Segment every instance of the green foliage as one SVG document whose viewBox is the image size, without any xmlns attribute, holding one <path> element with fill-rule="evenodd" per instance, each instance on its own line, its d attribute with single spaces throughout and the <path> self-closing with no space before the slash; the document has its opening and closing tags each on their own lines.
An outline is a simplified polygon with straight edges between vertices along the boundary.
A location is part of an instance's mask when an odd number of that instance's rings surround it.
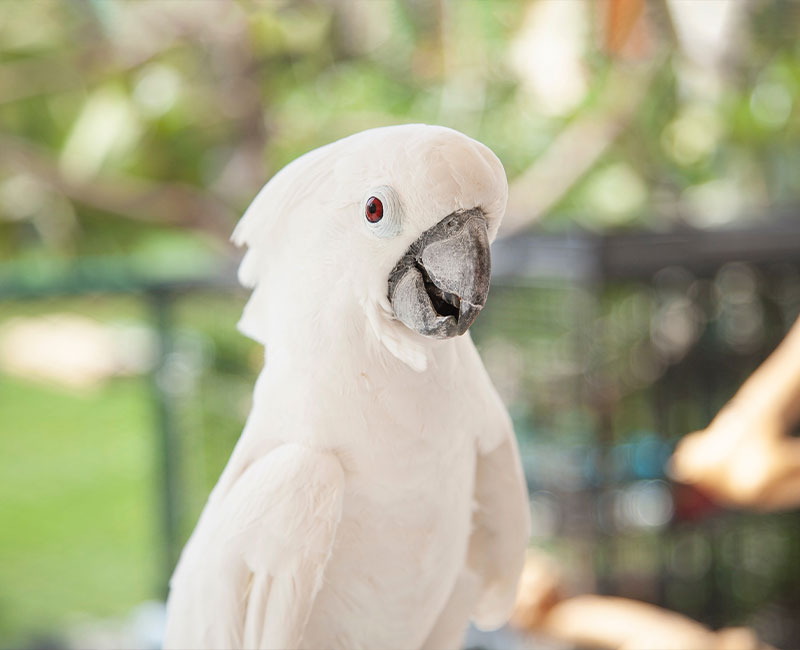
<svg viewBox="0 0 800 650">
<path fill-rule="evenodd" d="M 512 179 L 537 161 L 567 125 L 603 111 L 615 67 L 625 67 L 602 52 L 591 32 L 603 29 L 599 16 L 586 11 L 590 27 L 582 47 L 587 93 L 574 108 L 548 115 L 512 60 L 531 16 L 524 2 L 457 2 L 446 6 L 393 1 L 335 6 L 324 2 L 245 2 L 223 9 L 209 5 L 158 7 L 153 3 L 52 3 L 6 3 L 0 25 L 0 131 L 29 147 L 0 157 L 0 255 L 20 256 L 42 248 L 50 254 L 81 255 L 103 249 L 134 252 L 141 241 L 126 224 L 132 221 L 136 230 L 160 232 L 165 222 L 180 223 L 224 237 L 261 184 L 281 166 L 313 147 L 369 126 L 411 121 L 437 122 L 464 130 L 496 149 Z M 800 13 L 794 3 L 762 3 L 749 7 L 726 66 L 703 72 L 676 45 L 665 11 L 649 11 L 651 46 L 642 66 L 652 69 L 647 81 L 632 73 L 629 85 L 648 84 L 620 138 L 611 143 L 592 171 L 564 195 L 549 220 L 553 228 L 566 228 L 576 218 L 588 228 L 659 224 L 685 218 L 698 223 L 719 222 L 773 204 L 795 203 L 800 192 L 795 168 L 800 130 L 796 108 L 800 91 L 800 50 L 794 37 Z M 704 215 L 709 203 L 730 188 L 726 215 Z M 607 198 L 631 190 L 642 198 L 617 204 Z M 204 203 L 215 205 L 204 218 L 196 208 Z"/>
</svg>

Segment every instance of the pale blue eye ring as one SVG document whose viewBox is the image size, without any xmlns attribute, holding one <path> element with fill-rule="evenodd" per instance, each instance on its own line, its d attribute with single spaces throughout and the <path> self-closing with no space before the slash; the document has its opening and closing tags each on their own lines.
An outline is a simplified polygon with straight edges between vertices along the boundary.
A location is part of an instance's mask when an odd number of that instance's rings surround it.
<svg viewBox="0 0 800 650">
<path fill-rule="evenodd" d="M 398 235 L 402 229 L 402 205 L 396 192 L 389 186 L 380 186 L 370 190 L 365 196 L 361 204 L 361 211 L 364 216 L 363 221 L 371 232 L 376 236 L 382 238 L 389 238 Z M 377 205 L 382 209 L 382 216 L 375 220 Z"/>
</svg>

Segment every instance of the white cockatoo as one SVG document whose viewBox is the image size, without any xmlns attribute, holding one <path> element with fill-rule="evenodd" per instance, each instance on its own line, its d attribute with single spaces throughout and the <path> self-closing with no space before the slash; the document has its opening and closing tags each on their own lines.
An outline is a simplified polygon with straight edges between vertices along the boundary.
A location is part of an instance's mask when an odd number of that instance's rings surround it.
<svg viewBox="0 0 800 650">
<path fill-rule="evenodd" d="M 405 125 L 368 130 L 307 153 L 280 171 L 259 193 L 235 230 L 233 241 L 249 247 L 240 267 L 240 281 L 254 290 L 238 325 L 266 348 L 266 364 L 255 385 L 253 406 L 241 437 L 185 549 L 171 581 L 165 647 L 170 648 L 408 648 L 459 648 L 471 617 L 480 628 L 500 627 L 511 613 L 529 534 L 527 491 L 511 421 L 466 331 L 485 303 L 489 286 L 490 250 L 507 202 L 507 182 L 501 162 L 486 146 L 452 129 L 425 125 Z"/>
</svg>

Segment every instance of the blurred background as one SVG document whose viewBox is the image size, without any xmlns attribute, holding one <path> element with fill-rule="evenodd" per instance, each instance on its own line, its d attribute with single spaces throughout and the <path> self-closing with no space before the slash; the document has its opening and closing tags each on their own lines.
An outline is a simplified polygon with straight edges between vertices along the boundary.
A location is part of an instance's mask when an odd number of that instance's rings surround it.
<svg viewBox="0 0 800 650">
<path fill-rule="evenodd" d="M 494 253 L 494 284 L 488 306 L 472 330 L 483 359 L 514 418 L 531 492 L 533 544 L 556 557 L 574 591 L 627 596 L 668 607 L 714 627 L 745 624 L 779 647 L 800 647 L 800 520 L 796 511 L 761 515 L 721 508 L 698 491 L 669 482 L 664 466 L 678 438 L 706 424 L 785 334 L 800 310 L 800 3 L 785 1 L 505 1 L 443 0 L 195 1 L 37 1 L 0 3 L 0 647 L 157 647 L 166 579 L 242 428 L 263 350 L 234 330 L 246 296 L 234 280 L 239 253 L 227 241 L 234 224 L 257 191 L 279 168 L 307 150 L 369 127 L 414 121 L 449 125 L 489 145 L 504 162 L 511 184 L 508 214 Z"/>
</svg>

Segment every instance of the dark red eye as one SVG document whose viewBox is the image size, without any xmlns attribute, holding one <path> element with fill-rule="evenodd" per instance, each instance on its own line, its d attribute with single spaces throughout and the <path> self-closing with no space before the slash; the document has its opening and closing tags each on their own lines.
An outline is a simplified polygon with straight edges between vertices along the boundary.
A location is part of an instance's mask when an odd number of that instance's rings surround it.
<svg viewBox="0 0 800 650">
<path fill-rule="evenodd" d="M 375 197 L 370 197 L 366 204 L 365 215 L 367 220 L 372 223 L 375 223 L 381 220 L 383 216 L 383 206 L 381 201 Z"/>
</svg>

